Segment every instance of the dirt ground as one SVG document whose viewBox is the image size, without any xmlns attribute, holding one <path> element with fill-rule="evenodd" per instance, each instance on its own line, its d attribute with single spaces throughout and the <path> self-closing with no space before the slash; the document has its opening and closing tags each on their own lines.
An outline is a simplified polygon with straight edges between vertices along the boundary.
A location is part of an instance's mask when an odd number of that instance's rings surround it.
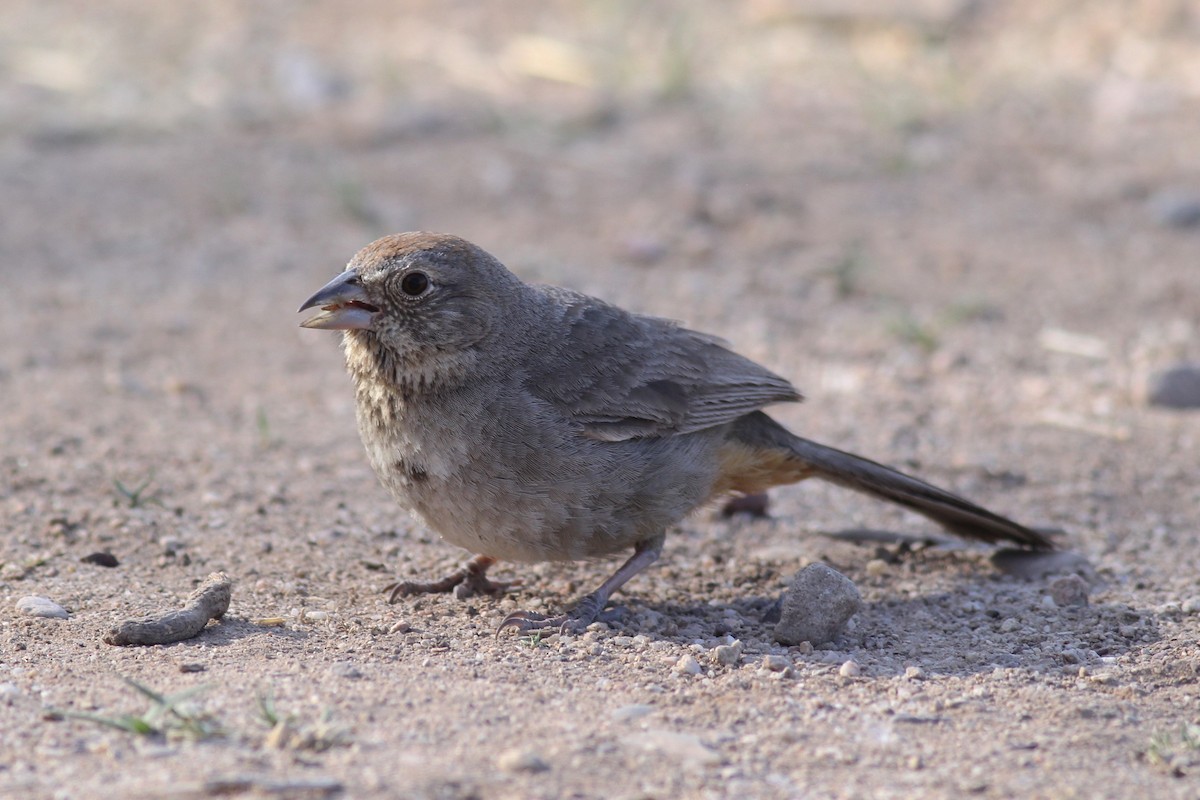
<svg viewBox="0 0 1200 800">
<path fill-rule="evenodd" d="M 1200 190 L 1200 17 L 1190 2 L 895 2 L 443 3 L 214 2 L 179 6 L 11 0 L 0 7 L 0 398 L 0 796 L 18 798 L 247 796 L 387 798 L 1200 797 L 1200 484 L 1200 412 L 1153 408 L 1144 396 L 1152 372 L 1200 356 L 1200 230 L 1185 219 Z M 336 335 L 298 329 L 295 308 L 373 237 L 410 228 L 453 232 L 479 243 L 527 279 L 563 284 L 715 333 L 800 386 L 807 402 L 772 412 L 802 434 L 900 466 L 1031 525 L 1062 529 L 1061 545 L 1091 562 L 1089 606 L 1057 606 L 1047 595 L 1050 577 L 1024 579 L 998 571 L 987 548 L 954 545 L 913 551 L 823 536 L 855 527 L 925 534 L 923 520 L 822 484 L 777 490 L 767 521 L 700 513 L 669 536 L 664 559 L 615 598 L 611 618 L 578 637 L 493 637 L 497 622 L 512 609 L 558 610 L 595 586 L 615 564 L 500 565 L 526 585 L 503 599 L 424 598 L 388 605 L 380 589 L 394 578 L 440 575 L 465 555 L 410 520 L 380 489 L 360 449 Z M 867 604 L 838 641 L 816 649 L 776 645 L 764 617 L 798 569 L 821 559 L 856 582 Z M 229 616 L 193 640 L 169 646 L 119 649 L 100 640 L 114 622 L 173 607 L 217 569 L 236 580 Z M 16 603 L 40 595 L 66 608 L 68 619 L 27 616 Z M 745 645 L 740 664 L 719 665 L 711 651 L 735 638 Z M 162 693 L 200 692 L 157 705 L 125 681 Z M 116 556 L 115 569 L 81 560 L 98 551 Z"/>
</svg>

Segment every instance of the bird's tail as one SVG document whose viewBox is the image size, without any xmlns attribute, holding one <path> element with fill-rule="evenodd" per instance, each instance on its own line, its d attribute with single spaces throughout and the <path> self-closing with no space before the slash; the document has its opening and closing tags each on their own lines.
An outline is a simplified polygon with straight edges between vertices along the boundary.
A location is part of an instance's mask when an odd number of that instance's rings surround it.
<svg viewBox="0 0 1200 800">
<path fill-rule="evenodd" d="M 765 490 L 769 486 L 815 477 L 903 506 L 927 517 L 958 536 L 993 543 L 1007 542 L 1031 549 L 1053 549 L 1053 543 L 1044 535 L 925 482 L 868 459 L 811 441 L 794 435 L 762 412 L 754 412 L 734 421 L 730 438 L 734 451 L 765 454 L 770 469 L 761 469 L 761 480 L 744 484 L 734 479 L 726 488 L 751 492 Z"/>
</svg>

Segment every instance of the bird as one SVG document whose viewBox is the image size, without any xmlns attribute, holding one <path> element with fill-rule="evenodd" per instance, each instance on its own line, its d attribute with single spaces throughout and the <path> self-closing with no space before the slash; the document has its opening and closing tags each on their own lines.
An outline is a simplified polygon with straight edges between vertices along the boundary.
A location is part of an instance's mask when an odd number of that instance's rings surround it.
<svg viewBox="0 0 1200 800">
<path fill-rule="evenodd" d="M 419 231 L 384 236 L 355 253 L 345 270 L 306 300 L 298 311 L 319 310 L 299 324 L 304 328 L 341 331 L 346 366 L 354 385 L 357 427 L 372 469 L 394 499 L 442 538 L 472 554 L 461 567 L 435 581 L 396 581 L 385 588 L 392 604 L 404 596 L 441 592 L 501 594 L 520 582 L 492 580 L 486 573 L 496 562 L 576 561 L 632 552 L 602 584 L 560 615 L 518 611 L 504 618 L 496 631 L 580 631 L 595 620 L 615 592 L 659 558 L 669 529 L 694 511 L 722 497 L 754 494 L 812 477 L 917 511 L 958 537 L 1034 550 L 1054 549 L 1046 535 L 878 462 L 797 436 L 762 411 L 768 405 L 802 400 L 793 383 L 732 350 L 723 340 L 662 318 L 642 315 L 567 288 L 526 283 L 485 250 L 454 235 Z"/>
</svg>

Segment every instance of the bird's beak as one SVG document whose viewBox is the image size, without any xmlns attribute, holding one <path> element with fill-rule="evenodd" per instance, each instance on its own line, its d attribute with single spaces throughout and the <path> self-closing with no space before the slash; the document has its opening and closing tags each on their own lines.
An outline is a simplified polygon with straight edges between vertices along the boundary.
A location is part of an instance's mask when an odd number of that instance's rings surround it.
<svg viewBox="0 0 1200 800">
<path fill-rule="evenodd" d="M 299 311 L 321 306 L 322 312 L 300 323 L 301 327 L 330 330 L 348 330 L 369 328 L 380 308 L 367 302 L 367 294 L 358 281 L 357 273 L 353 270 L 347 270 L 332 280 L 304 302 Z"/>
</svg>

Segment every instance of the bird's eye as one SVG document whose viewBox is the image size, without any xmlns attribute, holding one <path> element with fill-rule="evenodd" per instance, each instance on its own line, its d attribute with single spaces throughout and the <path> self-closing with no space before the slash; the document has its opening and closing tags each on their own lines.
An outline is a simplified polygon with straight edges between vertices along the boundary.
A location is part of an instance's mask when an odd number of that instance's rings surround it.
<svg viewBox="0 0 1200 800">
<path fill-rule="evenodd" d="M 425 273 L 417 271 L 407 273 L 401 280 L 400 285 L 401 291 L 406 295 L 412 297 L 419 297 L 427 291 L 430 285 L 430 279 Z"/>
</svg>

